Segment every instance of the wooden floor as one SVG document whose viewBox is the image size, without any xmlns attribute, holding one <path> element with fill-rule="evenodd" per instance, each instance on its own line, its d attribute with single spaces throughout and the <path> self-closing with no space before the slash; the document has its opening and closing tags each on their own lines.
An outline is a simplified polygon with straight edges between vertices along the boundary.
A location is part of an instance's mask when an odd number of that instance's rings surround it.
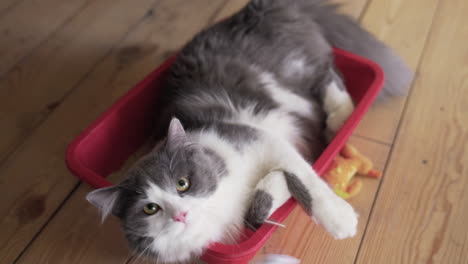
<svg viewBox="0 0 468 264">
<path fill-rule="evenodd" d="M 97 213 L 83 198 L 90 188 L 79 183 L 66 168 L 64 161 L 65 146 L 87 125 L 116 99 L 170 55 L 199 30 L 232 13 L 241 7 L 247 0 L 0 0 L 0 263 L 138 263 L 128 251 L 115 218 L 99 226 Z M 418 74 L 408 96 L 375 106 L 362 122 L 351 141 L 376 162 L 378 168 L 385 172 L 382 180 L 364 179 L 363 192 L 351 201 L 360 215 L 359 234 L 352 239 L 337 241 L 330 238 L 321 227 L 313 224 L 300 209 L 296 209 L 286 221 L 287 228 L 278 230 L 259 254 L 280 253 L 298 257 L 305 263 L 468 263 L 468 183 L 468 0 L 340 0 L 346 4 L 342 9 L 358 19 L 367 28 L 398 51 Z"/>
</svg>

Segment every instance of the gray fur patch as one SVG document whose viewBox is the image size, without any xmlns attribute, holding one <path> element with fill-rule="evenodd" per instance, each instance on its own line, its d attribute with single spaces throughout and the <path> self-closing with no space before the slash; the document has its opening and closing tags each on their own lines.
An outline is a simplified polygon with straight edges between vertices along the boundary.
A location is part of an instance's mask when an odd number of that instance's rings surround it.
<svg viewBox="0 0 468 264">
<path fill-rule="evenodd" d="M 153 243 L 154 239 L 146 236 L 141 236 L 132 234 L 132 232 L 127 232 L 126 235 L 130 248 L 136 252 L 142 252 L 146 249 Z M 146 255 L 152 257 L 157 257 L 153 251 L 151 250 L 146 250 Z"/>
<path fill-rule="evenodd" d="M 227 168 L 225 162 L 221 156 L 219 155 L 214 151 L 210 149 L 205 147 L 204 149 L 203 147 L 203 152 L 213 164 L 216 164 L 215 171 L 219 173 L 218 174 L 219 178 L 220 178 L 227 175 L 228 173 Z"/>
<path fill-rule="evenodd" d="M 177 116 L 188 130 L 197 130 L 210 123 L 226 120 L 237 114 L 237 111 L 241 109 L 252 108 L 255 115 L 267 113 L 272 110 L 278 107 L 277 103 L 273 100 L 269 94 L 259 82 L 255 73 L 249 70 L 245 62 L 235 59 L 226 61 L 226 57 L 206 56 L 202 53 L 195 56 L 183 56 L 183 53 L 171 69 L 167 84 L 169 87 L 165 93 L 169 100 L 174 100 L 173 109 L 173 115 Z M 193 71 L 187 71 L 186 67 L 193 64 L 198 66 L 197 71 L 204 71 L 197 74 L 204 76 L 194 76 Z"/>
<path fill-rule="evenodd" d="M 139 184 L 146 185 L 145 181 L 154 183 L 162 189 L 169 192 L 178 193 L 176 189 L 176 181 L 187 176 L 190 182 L 190 187 L 185 193 L 179 193 L 180 196 L 190 195 L 193 196 L 207 196 L 216 190 L 218 179 L 227 173 L 224 160 L 213 150 L 193 144 L 187 143 L 176 148 L 170 147 L 166 144 L 154 150 L 139 161 L 134 168 L 129 171 L 129 177 L 135 178 Z"/>
<path fill-rule="evenodd" d="M 304 209 L 308 215 L 312 215 L 312 198 L 308 190 L 307 189 L 298 177 L 294 174 L 287 172 L 285 172 L 286 179 L 288 187 L 289 190 L 291 194 L 296 200 Z"/>
<path fill-rule="evenodd" d="M 362 27 L 352 18 L 347 15 L 337 12 L 337 6 L 323 1 L 318 1 L 300 0 L 302 6 L 301 11 L 313 18 L 320 27 L 323 34 L 329 43 L 335 47 L 354 53 L 369 59 L 375 62 L 382 68 L 385 73 L 385 84 L 382 91 L 379 95 L 380 100 L 390 96 L 401 95 L 405 94 L 413 77 L 413 72 L 399 56 L 390 48 L 376 38 Z"/>
<path fill-rule="evenodd" d="M 209 127 L 212 129 L 220 136 L 235 146 L 237 150 L 242 150 L 243 146 L 247 145 L 254 141 L 258 140 L 258 131 L 254 128 L 246 125 L 225 123 L 218 122 L 220 123 L 214 123 Z"/>
<path fill-rule="evenodd" d="M 270 194 L 262 190 L 257 190 L 253 198 L 250 206 L 246 214 L 245 218 L 248 228 L 255 230 L 259 228 L 264 222 L 268 218 L 268 214 L 272 206 L 273 199 Z"/>
<path fill-rule="evenodd" d="M 304 158 L 309 162 L 314 162 L 324 150 L 326 146 L 325 141 L 323 134 L 325 124 L 323 122 L 324 118 L 324 114 L 321 109 L 317 107 L 312 111 L 318 116 L 317 118 L 311 117 L 306 117 L 296 113 L 290 113 L 295 119 L 295 125 L 300 128 L 302 138 L 305 144 L 296 147 Z"/>
</svg>

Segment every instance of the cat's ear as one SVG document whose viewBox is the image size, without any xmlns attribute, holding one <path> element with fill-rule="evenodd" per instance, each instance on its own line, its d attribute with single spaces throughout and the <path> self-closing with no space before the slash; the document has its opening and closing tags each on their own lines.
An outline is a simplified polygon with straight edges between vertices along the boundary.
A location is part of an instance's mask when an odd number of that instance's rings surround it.
<svg viewBox="0 0 468 264">
<path fill-rule="evenodd" d="M 181 123 L 178 118 L 173 117 L 169 125 L 167 140 L 168 140 L 168 145 L 174 146 L 178 146 L 182 144 L 180 143 L 185 143 L 186 139 L 186 134 L 184 129 Z"/>
<path fill-rule="evenodd" d="M 112 214 L 117 215 L 116 204 L 118 198 L 120 193 L 119 186 L 112 186 L 95 190 L 89 193 L 86 197 L 87 200 L 101 211 L 102 221 L 106 219 L 108 215 L 112 213 Z"/>
</svg>

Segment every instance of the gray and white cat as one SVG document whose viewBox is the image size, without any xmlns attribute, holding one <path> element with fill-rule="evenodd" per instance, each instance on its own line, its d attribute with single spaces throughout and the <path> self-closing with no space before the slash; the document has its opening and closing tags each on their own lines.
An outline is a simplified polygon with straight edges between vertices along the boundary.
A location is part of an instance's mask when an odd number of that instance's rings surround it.
<svg viewBox="0 0 468 264">
<path fill-rule="evenodd" d="M 412 78 L 411 72 L 393 52 L 346 16 L 337 13 L 335 6 L 320 0 L 252 0 L 246 7 L 230 18 L 203 31 L 184 47 L 169 71 L 163 96 L 164 114 L 159 117 L 165 133 L 164 138 L 154 149 L 135 164 L 124 181 L 116 186 L 93 191 L 86 198 L 100 209 L 105 217 L 111 213 L 121 218 L 123 228 L 133 249 L 167 262 L 184 261 L 201 254 L 210 243 L 233 241 L 245 224 L 251 228 L 258 227 L 283 203 L 292 195 L 309 215 L 337 239 L 351 237 L 356 233 L 358 216 L 351 206 L 335 194 L 310 166 L 353 110 L 354 106 L 333 63 L 332 45 L 359 54 L 375 61 L 384 69 L 387 79 L 383 94 L 390 95 L 402 93 Z"/>
</svg>

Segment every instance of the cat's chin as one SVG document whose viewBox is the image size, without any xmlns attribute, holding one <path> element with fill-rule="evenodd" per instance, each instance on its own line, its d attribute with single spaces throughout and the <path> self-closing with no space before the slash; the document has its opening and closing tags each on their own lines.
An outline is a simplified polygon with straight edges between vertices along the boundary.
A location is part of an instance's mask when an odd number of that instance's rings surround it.
<svg viewBox="0 0 468 264">
<path fill-rule="evenodd" d="M 195 229 L 196 223 L 192 223 L 192 227 L 189 222 L 188 224 L 180 223 L 173 223 L 170 228 L 172 232 L 167 236 L 153 237 L 152 245 L 137 245 L 138 249 L 147 248 L 146 255 L 151 259 L 160 261 L 157 263 L 196 263 L 195 261 L 200 257 L 209 246 L 217 243 L 209 241 L 217 241 L 221 242 L 220 236 L 221 238 L 220 232 L 217 232 L 212 228 Z"/>
<path fill-rule="evenodd" d="M 188 224 L 178 222 L 174 222 L 176 223 L 173 223 L 171 229 L 173 233 L 173 234 L 178 235 L 182 234 L 188 230 L 189 229 Z"/>
</svg>

